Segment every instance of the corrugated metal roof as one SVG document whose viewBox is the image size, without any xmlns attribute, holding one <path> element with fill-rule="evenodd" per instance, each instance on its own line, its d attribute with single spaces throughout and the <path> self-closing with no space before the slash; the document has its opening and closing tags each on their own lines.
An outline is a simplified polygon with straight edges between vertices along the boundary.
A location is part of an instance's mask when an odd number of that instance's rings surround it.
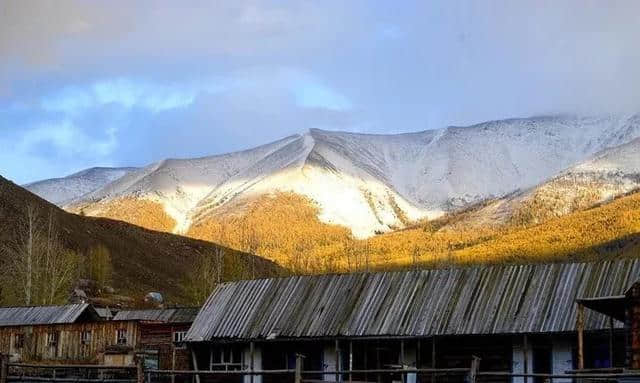
<svg viewBox="0 0 640 383">
<path fill-rule="evenodd" d="M 575 329 L 576 315 L 575 298 L 616 295 L 624 292 L 640 275 L 640 261 L 636 259 L 623 259 L 605 262 L 499 266 L 415 271 L 305 276 L 232 282 L 219 285 L 208 299 L 195 320 L 187 335 L 187 341 L 199 341 L 216 339 L 259 339 L 275 334 L 280 338 L 359 336 L 420 336 L 466 334 L 499 334 L 571 331 Z M 607 318 L 588 309 L 585 313 L 585 325 L 587 329 L 608 328 Z"/>
<path fill-rule="evenodd" d="M 118 312 L 112 320 L 137 320 L 170 323 L 190 323 L 196 318 L 199 308 L 188 308 L 155 309 L 135 310 L 123 310 Z"/>
<path fill-rule="evenodd" d="M 103 319 L 111 320 L 113 317 L 114 316 L 112 310 L 108 308 L 96 307 L 94 307 L 95 310 L 98 316 Z"/>
<path fill-rule="evenodd" d="M 49 306 L 13 307 L 0 307 L 0 326 L 38 325 L 74 323 L 90 306 L 89 304 L 69 304 L 71 305 Z"/>
</svg>

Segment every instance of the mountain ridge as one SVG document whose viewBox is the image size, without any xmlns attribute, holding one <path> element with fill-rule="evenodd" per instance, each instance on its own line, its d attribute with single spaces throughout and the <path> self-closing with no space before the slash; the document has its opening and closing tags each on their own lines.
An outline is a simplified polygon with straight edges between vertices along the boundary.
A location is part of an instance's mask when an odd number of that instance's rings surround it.
<svg viewBox="0 0 640 383">
<path fill-rule="evenodd" d="M 406 222 L 435 217 L 478 202 L 533 187 L 600 151 L 626 143 L 640 136 L 640 116 L 634 115 L 630 117 L 598 117 L 550 116 L 490 121 L 465 127 L 453 127 L 390 135 L 353 133 L 315 129 L 242 151 L 190 159 L 166 159 L 130 173 L 91 193 L 66 208 L 98 216 L 105 206 L 116 203 L 119 198 L 141 198 L 157 202 L 176 222 L 175 233 L 186 233 L 193 224 L 222 212 L 237 209 L 262 195 L 277 192 L 293 192 L 309 198 L 319 205 L 319 217 L 324 223 L 346 226 L 359 238 L 404 227 Z"/>
<path fill-rule="evenodd" d="M 21 185 L 28 190 L 40 196 L 57 205 L 65 205 L 86 194 L 94 191 L 120 178 L 128 173 L 137 169 L 134 167 L 93 167 L 76 172 L 64 177 L 48 179 Z"/>
</svg>

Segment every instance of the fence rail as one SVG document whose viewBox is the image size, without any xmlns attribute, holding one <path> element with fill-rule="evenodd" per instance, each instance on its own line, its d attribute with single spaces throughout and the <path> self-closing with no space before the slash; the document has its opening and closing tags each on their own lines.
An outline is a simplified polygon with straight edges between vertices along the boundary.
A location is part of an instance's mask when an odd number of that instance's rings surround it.
<svg viewBox="0 0 640 383">
<path fill-rule="evenodd" d="M 435 377 L 459 377 L 454 381 L 478 383 L 496 379 L 505 381 L 521 377 L 523 382 L 543 382 L 565 381 L 614 382 L 620 379 L 633 378 L 640 380 L 640 372 L 615 369 L 568 371 L 564 374 L 518 373 L 507 371 L 492 372 L 479 370 L 479 358 L 474 358 L 469 368 L 422 368 L 360 369 L 327 371 L 323 370 L 302 370 L 302 359 L 298 357 L 295 369 L 217 371 L 207 370 L 176 370 L 144 369 L 140 359 L 135 366 L 112 366 L 108 365 L 9 363 L 7 355 L 0 355 L 0 383 L 27 382 L 94 383 L 150 383 L 163 377 L 168 378 L 173 382 L 177 376 L 194 378 L 198 383 L 201 377 L 225 377 L 286 376 L 288 381 L 299 383 L 309 383 L 326 382 L 312 376 L 333 377 L 332 381 L 352 382 L 352 375 L 365 374 L 376 376 L 398 375 L 405 383 L 410 373 L 425 378 L 430 382 Z M 81 371 L 83 376 L 69 374 L 74 370 Z M 60 371 L 72 376 L 58 376 Z M 20 374 L 9 374 L 20 369 Z M 93 372 L 97 377 L 89 377 Z"/>
</svg>

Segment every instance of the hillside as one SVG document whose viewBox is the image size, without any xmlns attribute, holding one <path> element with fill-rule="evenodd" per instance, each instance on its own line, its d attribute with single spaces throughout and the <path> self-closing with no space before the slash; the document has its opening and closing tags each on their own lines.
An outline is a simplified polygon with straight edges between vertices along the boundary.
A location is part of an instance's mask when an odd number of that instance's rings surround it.
<svg viewBox="0 0 640 383">
<path fill-rule="evenodd" d="M 250 248 L 298 272 L 318 272 L 371 269 L 376 268 L 388 269 L 409 267 L 415 265 L 438 267 L 454 264 L 483 263 L 562 262 L 572 260 L 587 260 L 614 257 L 640 256 L 640 192 L 624 196 L 602 205 L 547 220 L 544 224 L 525 226 L 483 227 L 468 227 L 458 223 L 467 219 L 473 210 L 450 215 L 424 223 L 412 228 L 375 236 L 365 240 L 354 239 L 345 227 L 324 224 L 317 219 L 317 207 L 311 201 L 290 193 L 261 198 L 240 214 L 209 220 L 192 228 L 188 235 L 224 243 L 239 248 Z"/>
<path fill-rule="evenodd" d="M 454 215 L 441 223 L 442 227 L 434 227 L 434 223 L 374 238 L 369 241 L 369 246 L 380 260 L 386 253 L 391 252 L 395 255 L 392 264 L 405 265 L 413 263 L 413 251 L 419 254 L 417 262 L 421 264 L 443 264 L 557 262 L 591 260 L 615 257 L 640 257 L 640 191 L 614 199 L 607 203 L 559 217 L 551 218 L 540 224 L 528 226 L 505 226 L 497 228 L 466 228 L 457 224 L 458 217 Z"/>
<path fill-rule="evenodd" d="M 255 148 L 239 152 L 193 159 L 166 159 L 135 171 L 85 196 L 66 208 L 89 215 L 124 219 L 137 202 L 146 201 L 140 208 L 150 217 L 169 216 L 160 224 L 136 220 L 137 224 L 178 233 L 186 233 L 206 220 L 230 211 L 242 210 L 261 197 L 280 192 L 291 192 L 311 200 L 317 208 L 318 219 L 325 224 L 346 226 L 358 239 L 407 227 L 413 222 L 426 218 L 432 219 L 488 199 L 499 198 L 519 190 L 527 190 L 556 176 L 566 169 L 585 161 L 601 151 L 625 144 L 640 136 L 640 117 L 580 117 L 558 116 L 492 121 L 466 127 L 452 127 L 407 134 L 379 135 L 324 131 L 315 129 Z"/>
<path fill-rule="evenodd" d="M 118 294 L 133 297 L 135 302 L 139 302 L 141 296 L 150 291 L 158 291 L 163 293 L 169 302 L 183 302 L 185 298 L 185 282 L 195 271 L 195 266 L 202 255 L 214 254 L 218 249 L 224 249 L 224 279 L 277 274 L 281 269 L 272 263 L 261 258 L 219 246 L 212 243 L 145 229 L 123 222 L 101 218 L 85 217 L 68 213 L 60 209 L 0 176 L 0 245 L 8 243 L 16 238 L 18 225 L 25 215 L 26 206 L 34 206 L 40 214 L 47 215 L 52 212 L 64 246 L 75 251 L 86 260 L 86 255 L 92 247 L 99 245 L 105 246 L 110 252 L 113 271 L 113 286 Z M 1 262 L 6 265 L 7 259 L 3 258 Z"/>
</svg>

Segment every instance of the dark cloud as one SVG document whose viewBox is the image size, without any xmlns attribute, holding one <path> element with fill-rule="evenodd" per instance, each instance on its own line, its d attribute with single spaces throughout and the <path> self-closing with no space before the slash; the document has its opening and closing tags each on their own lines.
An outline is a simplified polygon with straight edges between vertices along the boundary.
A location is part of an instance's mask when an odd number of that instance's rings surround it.
<svg viewBox="0 0 640 383">
<path fill-rule="evenodd" d="M 10 0 L 0 3 L 0 144 L 6 149 L 0 156 L 0 172 L 21 182 L 58 175 L 93 165 L 139 165 L 166 157 L 189 157 L 245 148 L 313 127 L 378 132 L 395 132 L 437 128 L 451 124 L 462 125 L 490 119 L 553 113 L 627 113 L 640 111 L 640 39 L 640 2 L 582 0 L 519 2 L 508 1 L 476 2 L 443 0 L 438 2 L 334 1 L 311 2 L 242 0 L 223 2 L 197 1 L 135 1 Z"/>
</svg>

